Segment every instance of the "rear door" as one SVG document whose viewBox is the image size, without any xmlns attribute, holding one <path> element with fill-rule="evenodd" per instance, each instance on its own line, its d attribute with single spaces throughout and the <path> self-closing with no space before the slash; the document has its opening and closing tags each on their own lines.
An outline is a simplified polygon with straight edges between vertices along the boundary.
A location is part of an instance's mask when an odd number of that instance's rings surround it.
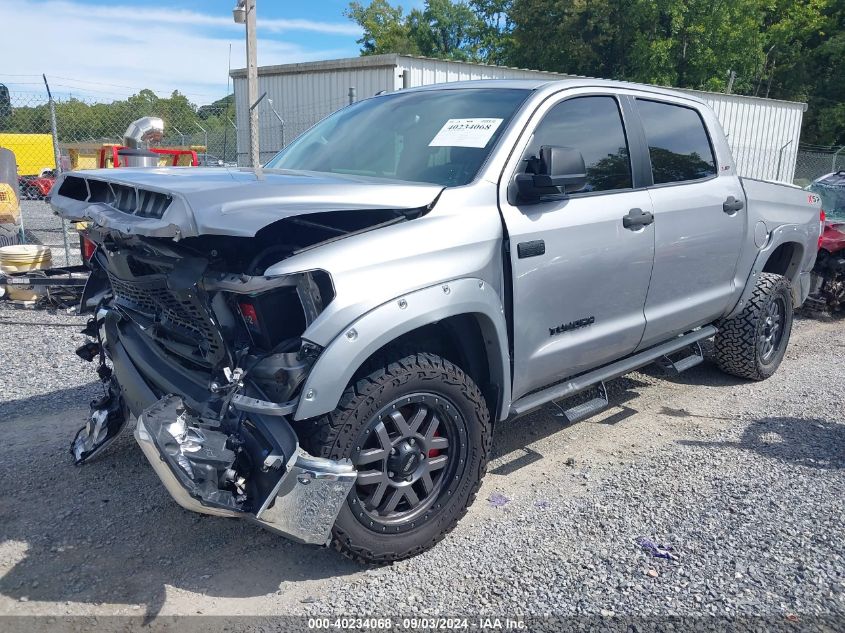
<svg viewBox="0 0 845 633">
<path fill-rule="evenodd" d="M 551 98 L 538 108 L 505 168 L 500 188 L 500 203 L 508 235 L 512 270 L 513 314 L 514 399 L 563 377 L 571 376 L 630 353 L 638 345 L 646 325 L 643 310 L 653 262 L 654 225 L 624 227 L 623 217 L 638 209 L 643 215 L 651 212 L 651 199 L 639 181 L 639 170 L 632 168 L 630 147 L 642 148 L 629 139 L 623 105 L 628 103 L 628 98 L 583 88 Z M 585 160 L 589 182 L 582 192 L 551 198 L 532 204 L 518 202 L 514 177 L 530 168 L 529 158 L 538 156 L 540 145 L 564 146 L 579 149 Z"/>
<path fill-rule="evenodd" d="M 654 212 L 655 252 L 654 267 L 645 307 L 646 328 L 640 348 L 647 347 L 697 326 L 711 322 L 723 314 L 732 298 L 734 287 L 734 274 L 746 231 L 747 219 L 742 186 L 730 165 L 719 165 L 698 103 L 649 96 L 636 99 L 637 112 L 642 123 L 650 159 L 653 182 L 649 189 Z"/>
</svg>

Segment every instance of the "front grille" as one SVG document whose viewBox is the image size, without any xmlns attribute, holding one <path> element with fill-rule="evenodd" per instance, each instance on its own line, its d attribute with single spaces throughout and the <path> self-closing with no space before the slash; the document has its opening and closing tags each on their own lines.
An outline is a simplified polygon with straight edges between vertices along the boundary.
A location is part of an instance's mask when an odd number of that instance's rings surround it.
<svg viewBox="0 0 845 633">
<path fill-rule="evenodd" d="M 217 328 L 200 301 L 196 288 L 176 293 L 167 288 L 165 276 L 153 275 L 128 281 L 109 273 L 115 304 L 133 313 L 142 315 L 154 323 L 156 334 L 174 344 L 168 345 L 161 341 L 170 351 L 200 364 L 213 365 L 225 357 L 225 346 Z"/>
<path fill-rule="evenodd" d="M 92 179 L 87 179 L 77 176 L 67 176 L 59 189 L 58 194 L 75 200 L 106 203 L 122 212 L 139 217 L 161 219 L 173 199 L 169 195 L 144 189 L 137 189 L 131 186 Z"/>
</svg>

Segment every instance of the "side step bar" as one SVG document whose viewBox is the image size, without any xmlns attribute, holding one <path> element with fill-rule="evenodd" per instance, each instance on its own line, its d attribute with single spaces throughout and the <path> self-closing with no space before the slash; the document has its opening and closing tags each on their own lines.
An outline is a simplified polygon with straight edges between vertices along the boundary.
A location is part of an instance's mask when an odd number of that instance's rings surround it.
<svg viewBox="0 0 845 633">
<path fill-rule="evenodd" d="M 701 348 L 700 342 L 696 342 L 691 347 L 691 354 L 679 360 L 672 360 L 668 354 L 655 362 L 664 370 L 663 371 L 672 376 L 677 375 L 703 362 L 704 360 L 703 352 Z"/>
<path fill-rule="evenodd" d="M 598 383 L 624 375 L 651 363 L 669 354 L 679 351 L 692 344 L 715 335 L 717 331 L 716 327 L 708 325 L 651 348 L 642 351 L 620 360 L 578 376 L 568 381 L 556 384 L 518 399 L 511 404 L 510 416 L 520 416 L 532 411 L 547 403 L 574 395 Z"/>
<path fill-rule="evenodd" d="M 564 418 L 568 424 L 574 424 L 590 417 L 609 407 L 609 400 L 604 382 L 600 382 L 596 385 L 599 392 L 596 397 L 565 410 L 557 401 L 552 403 L 559 411 L 555 416 Z"/>
</svg>

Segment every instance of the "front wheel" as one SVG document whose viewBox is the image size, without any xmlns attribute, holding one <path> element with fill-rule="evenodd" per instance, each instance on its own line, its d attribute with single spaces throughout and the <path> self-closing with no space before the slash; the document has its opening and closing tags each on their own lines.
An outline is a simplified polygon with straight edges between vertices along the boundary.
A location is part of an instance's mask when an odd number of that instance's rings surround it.
<svg viewBox="0 0 845 633">
<path fill-rule="evenodd" d="M 715 338 L 716 359 L 720 368 L 727 373 L 754 380 L 763 380 L 773 375 L 782 361 L 790 337 L 793 319 L 793 307 L 790 283 L 785 277 L 770 273 L 762 273 L 758 278 L 754 289 L 748 302 L 739 314 L 722 322 Z"/>
<path fill-rule="evenodd" d="M 302 433 L 303 446 L 313 454 L 334 459 L 350 458 L 358 470 L 358 478 L 337 518 L 333 531 L 333 545 L 349 557 L 365 562 L 389 562 L 413 556 L 430 548 L 445 536 L 465 513 L 474 499 L 485 471 L 491 444 L 491 421 L 486 403 L 477 385 L 456 365 L 434 354 L 416 353 L 385 363 L 348 387 L 335 411 L 313 422 Z"/>
</svg>

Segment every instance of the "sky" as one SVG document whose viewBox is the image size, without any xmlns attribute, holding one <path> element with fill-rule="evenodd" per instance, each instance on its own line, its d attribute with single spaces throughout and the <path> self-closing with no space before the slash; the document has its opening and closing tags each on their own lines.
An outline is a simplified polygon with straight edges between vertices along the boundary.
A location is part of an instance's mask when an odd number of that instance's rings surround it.
<svg viewBox="0 0 845 633">
<path fill-rule="evenodd" d="M 233 0 L 0 0 L 0 79 L 18 99 L 45 95 L 41 74 L 45 72 L 55 96 L 71 95 L 91 101 L 108 101 L 123 98 L 148 87 L 163 97 L 178 89 L 199 106 L 225 96 L 230 45 L 232 69 L 245 67 L 245 27 L 234 23 L 232 16 Z M 257 0 L 259 66 L 355 56 L 359 55 L 360 28 L 343 15 L 348 0 Z"/>
</svg>

